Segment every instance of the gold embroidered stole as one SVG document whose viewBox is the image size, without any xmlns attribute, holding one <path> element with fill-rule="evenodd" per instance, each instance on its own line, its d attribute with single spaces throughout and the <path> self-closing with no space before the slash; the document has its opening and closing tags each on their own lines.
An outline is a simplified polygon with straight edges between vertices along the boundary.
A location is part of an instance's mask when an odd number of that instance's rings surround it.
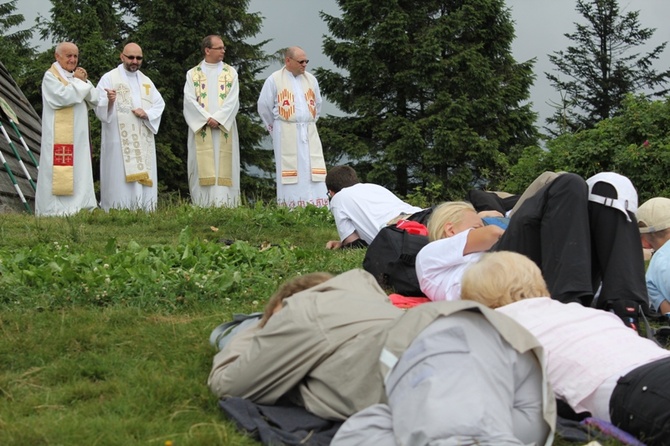
<svg viewBox="0 0 670 446">
<path fill-rule="evenodd" d="M 60 109 L 54 110 L 53 147 L 53 164 L 52 187 L 52 194 L 58 196 L 71 196 L 74 192 L 74 107 L 71 106 Z M 49 70 L 63 84 L 67 86 L 69 82 L 63 78 L 57 68 L 53 64 Z"/>
<path fill-rule="evenodd" d="M 150 153 L 154 146 L 154 134 L 142 124 L 141 119 L 133 114 L 132 92 L 128 83 L 122 74 L 119 67 L 111 73 L 112 84 L 117 93 L 116 106 L 117 119 L 124 165 L 126 182 L 136 182 L 149 187 L 153 187 L 153 182 L 150 176 Z M 152 105 L 151 94 L 151 84 L 142 73 L 138 73 L 141 86 L 140 91 L 142 107 L 146 101 Z"/>
<path fill-rule="evenodd" d="M 281 177 L 282 184 L 296 184 L 298 180 L 298 133 L 295 109 L 295 97 L 292 86 L 291 75 L 285 67 L 273 74 L 274 80 L 277 87 L 277 96 L 280 131 Z M 321 142 L 315 125 L 317 112 L 316 95 L 307 73 L 298 78 L 303 90 L 310 115 L 310 119 L 307 123 L 307 136 L 310 159 L 311 180 L 315 182 L 325 182 L 326 171 Z"/>
<path fill-rule="evenodd" d="M 233 129 L 226 130 L 223 125 L 219 125 L 221 135 L 219 143 L 219 155 L 218 178 L 215 169 L 215 161 L 212 130 L 209 126 L 205 124 L 195 135 L 196 157 L 197 161 L 200 187 L 216 185 L 232 187 L 232 179 Z M 198 104 L 208 111 L 208 84 L 207 77 L 200 64 L 191 70 L 192 79 Z M 228 65 L 224 63 L 222 70 L 218 77 L 217 99 L 219 107 L 223 104 L 232 87 L 233 78 Z"/>
</svg>

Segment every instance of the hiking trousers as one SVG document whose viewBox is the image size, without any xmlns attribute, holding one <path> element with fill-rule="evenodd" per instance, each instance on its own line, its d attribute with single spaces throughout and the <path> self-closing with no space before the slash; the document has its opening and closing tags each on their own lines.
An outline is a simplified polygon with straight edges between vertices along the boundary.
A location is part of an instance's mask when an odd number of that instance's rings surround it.
<svg viewBox="0 0 670 446">
<path fill-rule="evenodd" d="M 602 285 L 597 307 L 605 308 L 609 302 L 617 300 L 632 300 L 646 308 L 648 301 L 644 273 L 644 261 L 639 233 L 634 215 L 629 214 L 630 222 L 621 210 L 588 201 L 588 185 L 579 175 L 565 173 L 558 176 L 550 183 L 545 185 L 534 195 L 525 200 L 512 217 L 509 225 L 500 240 L 491 250 L 498 251 L 513 251 L 526 255 L 540 267 L 552 297 L 563 302 L 578 302 L 590 307 L 597 288 Z M 614 187 L 606 183 L 598 183 L 593 189 L 601 195 L 617 198 Z"/>
</svg>

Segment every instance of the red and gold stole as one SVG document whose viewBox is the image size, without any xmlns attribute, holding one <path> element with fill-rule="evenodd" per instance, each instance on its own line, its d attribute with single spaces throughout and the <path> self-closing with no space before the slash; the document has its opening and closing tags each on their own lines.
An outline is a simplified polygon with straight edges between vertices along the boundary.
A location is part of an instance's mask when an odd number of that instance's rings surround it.
<svg viewBox="0 0 670 446">
<path fill-rule="evenodd" d="M 74 191 L 74 106 L 69 106 L 54 111 L 53 157 L 53 167 L 52 190 L 53 195 L 62 196 L 73 195 Z M 69 85 L 68 81 L 62 77 L 57 68 L 52 65 L 49 71 L 56 76 L 59 81 L 65 85 Z"/>
</svg>

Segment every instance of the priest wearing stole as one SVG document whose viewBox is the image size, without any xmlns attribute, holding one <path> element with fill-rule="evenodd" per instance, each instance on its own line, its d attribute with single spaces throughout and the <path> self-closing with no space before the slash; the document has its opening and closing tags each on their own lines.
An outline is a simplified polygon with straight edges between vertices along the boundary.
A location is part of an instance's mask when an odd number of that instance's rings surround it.
<svg viewBox="0 0 670 446">
<path fill-rule="evenodd" d="M 121 64 L 103 76 L 97 86 L 100 97 L 100 102 L 95 111 L 102 124 L 102 138 L 100 164 L 100 184 L 101 206 L 106 212 L 112 209 L 124 209 L 154 211 L 157 204 L 157 166 L 154 136 L 158 131 L 165 103 L 161 95 L 151 80 L 140 71 L 143 59 L 142 50 L 136 43 L 127 43 L 120 54 Z"/>
<path fill-rule="evenodd" d="M 326 171 L 321 142 L 316 127 L 322 101 L 317 80 L 314 76 L 306 71 L 308 60 L 304 51 L 298 47 L 289 47 L 285 54 L 285 66 L 266 79 L 258 100 L 258 112 L 272 138 L 276 165 L 277 193 L 278 204 L 293 207 L 311 204 L 318 206 L 328 206 L 327 191 L 325 184 Z"/>
<path fill-rule="evenodd" d="M 43 112 L 42 118 L 41 154 L 35 201 L 35 212 L 37 216 L 63 216 L 75 214 L 83 209 L 94 210 L 97 206 L 93 182 L 89 134 L 88 111 L 98 104 L 98 94 L 93 84 L 89 81 L 86 69 L 77 66 L 79 51 L 76 45 L 70 42 L 61 42 L 56 46 L 55 55 L 56 62 L 45 72 L 42 83 Z"/>
<path fill-rule="evenodd" d="M 240 165 L 239 144 L 236 117 L 239 107 L 239 87 L 237 71 L 223 61 L 226 49 L 220 36 L 210 35 L 203 39 L 201 46 L 204 57 L 202 62 L 187 72 L 184 90 L 183 113 L 189 128 L 188 139 L 188 177 L 191 200 L 194 205 L 204 207 L 234 207 L 239 204 L 240 186 Z"/>
</svg>

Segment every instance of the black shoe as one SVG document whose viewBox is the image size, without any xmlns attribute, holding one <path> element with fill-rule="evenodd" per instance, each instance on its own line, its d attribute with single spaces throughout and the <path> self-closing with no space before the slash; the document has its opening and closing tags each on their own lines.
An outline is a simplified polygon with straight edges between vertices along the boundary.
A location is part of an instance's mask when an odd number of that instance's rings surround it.
<svg viewBox="0 0 670 446">
<path fill-rule="evenodd" d="M 608 311 L 612 312 L 621 318 L 625 325 L 639 332 L 639 316 L 642 308 L 638 302 L 629 300 L 618 300 L 616 301 L 610 301 L 606 303 L 604 309 Z"/>
<path fill-rule="evenodd" d="M 663 326 L 654 330 L 654 335 L 656 339 L 661 345 L 662 346 L 667 348 L 667 346 L 670 341 L 670 326 Z"/>
</svg>

